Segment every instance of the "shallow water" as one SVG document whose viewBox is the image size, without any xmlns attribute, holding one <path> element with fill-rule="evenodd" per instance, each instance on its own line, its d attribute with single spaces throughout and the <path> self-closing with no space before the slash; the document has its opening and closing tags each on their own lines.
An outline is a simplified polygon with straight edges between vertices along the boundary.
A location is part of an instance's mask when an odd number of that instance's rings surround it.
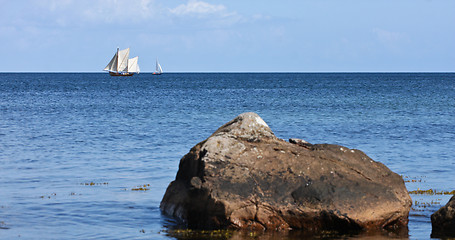
<svg viewBox="0 0 455 240">
<path fill-rule="evenodd" d="M 0 238 L 45 239 L 173 239 L 165 233 L 173 222 L 160 214 L 159 204 L 168 184 L 175 178 L 180 158 L 194 145 L 208 137 L 220 126 L 243 112 L 254 111 L 264 119 L 278 137 L 286 139 L 293 137 L 301 138 L 313 143 L 331 143 L 362 150 L 373 159 L 383 163 L 395 172 L 404 176 L 408 190 L 433 189 L 440 191 L 454 191 L 455 152 L 455 74 L 451 73 L 242 73 L 235 74 L 211 73 L 177 73 L 160 75 L 142 74 L 129 78 L 110 77 L 106 74 L 58 73 L 2 73 L 0 80 Z M 415 204 L 410 214 L 409 239 L 429 239 L 431 231 L 430 215 L 448 201 L 450 195 L 411 195 Z M 148 191 L 131 190 L 145 184 Z M 239 234 L 236 238 L 250 238 Z"/>
</svg>

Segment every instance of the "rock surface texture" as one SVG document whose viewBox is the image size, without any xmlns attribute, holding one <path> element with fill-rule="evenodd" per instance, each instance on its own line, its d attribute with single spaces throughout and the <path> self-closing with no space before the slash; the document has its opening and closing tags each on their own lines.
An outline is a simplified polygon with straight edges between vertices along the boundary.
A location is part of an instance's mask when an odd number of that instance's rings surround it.
<svg viewBox="0 0 455 240">
<path fill-rule="evenodd" d="M 361 151 L 347 148 L 339 145 L 319 144 L 313 145 L 303 140 L 291 139 L 289 143 L 276 137 L 266 123 L 256 113 L 243 113 L 221 127 L 207 139 L 197 144 L 181 159 L 176 179 L 170 183 L 160 205 L 161 210 L 166 214 L 183 220 L 189 228 L 206 229 L 216 229 L 225 228 L 263 230 L 270 229 L 276 230 L 299 229 L 312 233 L 329 230 L 344 232 L 354 230 L 407 229 L 408 217 L 411 204 L 411 199 L 401 177 L 379 162 L 374 161 Z"/>
<path fill-rule="evenodd" d="M 446 205 L 431 215 L 432 228 L 432 232 L 431 237 L 438 238 L 451 237 L 455 238 L 455 196 L 453 196 Z"/>
</svg>

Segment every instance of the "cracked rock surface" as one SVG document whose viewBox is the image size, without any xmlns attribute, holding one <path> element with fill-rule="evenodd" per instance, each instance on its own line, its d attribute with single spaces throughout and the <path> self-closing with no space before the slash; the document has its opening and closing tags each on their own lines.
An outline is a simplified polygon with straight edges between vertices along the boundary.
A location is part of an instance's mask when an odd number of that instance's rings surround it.
<svg viewBox="0 0 455 240">
<path fill-rule="evenodd" d="M 299 229 L 312 233 L 330 230 L 341 232 L 390 229 L 407 229 L 408 217 L 411 201 L 402 178 L 382 164 L 373 160 L 361 151 L 337 145 L 325 144 L 311 144 L 303 140 L 291 139 L 289 143 L 276 137 L 266 123 L 256 113 L 243 113 L 221 127 L 207 139 L 197 144 L 181 159 L 176 179 L 170 183 L 160 205 L 162 212 L 185 222 L 189 228 L 202 229 L 222 229 L 226 228 L 264 230 L 280 230 Z"/>
</svg>

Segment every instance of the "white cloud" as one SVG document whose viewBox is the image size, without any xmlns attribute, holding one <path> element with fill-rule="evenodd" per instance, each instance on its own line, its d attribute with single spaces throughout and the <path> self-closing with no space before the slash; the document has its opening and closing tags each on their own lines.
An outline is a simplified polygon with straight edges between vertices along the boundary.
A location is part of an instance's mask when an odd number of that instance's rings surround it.
<svg viewBox="0 0 455 240">
<path fill-rule="evenodd" d="M 42 1 L 43 6 L 45 6 L 51 11 L 58 11 L 64 9 L 73 4 L 73 0 L 49 0 L 47 1 Z"/>
<path fill-rule="evenodd" d="M 41 1 L 33 1 L 42 13 L 43 12 L 44 19 L 50 19 L 62 26 L 81 23 L 83 26 L 87 23 L 93 24 L 116 23 L 135 23 L 152 18 L 166 11 L 166 9 L 160 7 L 160 5 L 155 3 L 155 0 L 86 0 L 39 0 Z"/>
<path fill-rule="evenodd" d="M 271 18 L 270 16 L 266 15 L 259 14 L 255 14 L 250 18 L 253 20 L 270 20 Z"/>
<path fill-rule="evenodd" d="M 409 37 L 406 33 L 389 31 L 382 29 L 376 28 L 372 30 L 375 35 L 379 45 L 378 46 L 389 53 L 389 54 L 393 53 L 394 54 L 403 54 L 406 48 L 411 42 L 410 38 Z"/>
<path fill-rule="evenodd" d="M 406 35 L 403 33 L 397 32 L 393 32 L 377 28 L 376 27 L 373 31 L 376 35 L 379 40 L 383 42 L 390 42 L 388 43 L 397 42 L 406 39 Z"/>
<path fill-rule="evenodd" d="M 228 26 L 243 22 L 263 20 L 266 18 L 261 15 L 247 16 L 243 16 L 221 4 L 213 4 L 199 0 L 188 0 L 181 4 L 170 6 L 171 2 L 155 0 L 32 0 L 27 9 L 35 9 L 29 13 L 22 12 L 24 21 L 28 24 L 66 28 L 74 26 L 83 27 L 94 27 L 114 24 L 120 27 L 136 27 L 140 24 L 150 24 L 151 20 L 158 22 L 162 25 L 171 25 L 177 22 L 182 25 L 188 21 L 199 21 L 205 19 L 199 26 L 213 27 Z"/>
<path fill-rule="evenodd" d="M 168 9 L 168 13 L 178 21 L 185 21 L 188 25 L 188 21 L 192 22 L 196 21 L 198 24 L 190 24 L 193 26 L 197 26 L 200 28 L 220 28 L 231 27 L 236 24 L 247 21 L 247 19 L 241 15 L 234 11 L 230 11 L 227 7 L 221 4 L 217 5 L 198 0 L 190 0 L 185 4 L 181 4 L 173 8 Z"/>
<path fill-rule="evenodd" d="M 103 0 L 95 2 L 98 4 L 87 4 L 85 10 L 81 11 L 84 18 L 94 21 L 100 21 L 108 23 L 121 22 L 136 22 L 151 18 L 157 12 L 158 8 L 154 6 L 154 1 L 150 0 L 131 0 L 127 1 L 109 0 Z"/>
<path fill-rule="evenodd" d="M 194 0 L 190 0 L 187 4 L 182 4 L 170 10 L 171 13 L 180 16 L 191 15 L 202 16 L 210 14 L 226 14 L 226 7 L 223 5 L 214 5 L 201 1 Z"/>
</svg>

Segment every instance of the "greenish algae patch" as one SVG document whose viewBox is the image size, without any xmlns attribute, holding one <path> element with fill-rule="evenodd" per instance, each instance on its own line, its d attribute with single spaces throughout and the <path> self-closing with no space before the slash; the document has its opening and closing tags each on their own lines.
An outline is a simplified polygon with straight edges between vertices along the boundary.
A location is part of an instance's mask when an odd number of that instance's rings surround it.
<svg viewBox="0 0 455 240">
<path fill-rule="evenodd" d="M 57 196 L 57 193 L 53 193 L 50 195 L 47 196 L 43 195 L 38 197 L 42 199 L 46 198 L 51 199 L 49 198 Z"/>
<path fill-rule="evenodd" d="M 142 185 L 135 187 L 130 190 L 134 191 L 145 191 L 150 190 L 150 184 L 146 184 Z"/>
<path fill-rule="evenodd" d="M 234 231 L 232 230 L 203 230 L 181 229 L 174 229 L 172 230 L 163 230 L 162 232 L 169 236 L 179 239 L 229 239 L 233 237 Z M 257 235 L 253 233 L 252 231 L 252 234 Z"/>
<path fill-rule="evenodd" d="M 220 230 L 203 230 L 181 229 L 160 230 L 159 234 L 163 233 L 167 236 L 182 240 L 209 239 L 223 240 L 234 239 L 269 239 L 278 240 L 301 239 L 342 239 L 354 236 L 362 236 L 361 233 L 340 234 L 339 232 L 327 230 L 316 234 L 309 233 L 302 230 L 280 231 L 263 231 L 241 230 L 234 230 L 230 229 Z M 372 235 L 381 237 L 383 233 L 373 233 L 371 232 L 364 236 Z"/>
<path fill-rule="evenodd" d="M 401 176 L 403 179 L 405 183 L 417 183 L 426 182 L 425 177 L 426 179 L 426 176 L 414 177 L 401 175 Z"/>
<path fill-rule="evenodd" d="M 422 195 L 455 195 L 455 190 L 449 191 L 438 191 L 434 189 L 423 190 L 417 189 L 418 190 L 409 191 L 409 194 Z"/>
<path fill-rule="evenodd" d="M 90 186 L 101 185 L 106 185 L 110 184 L 108 182 L 98 183 L 93 182 L 90 182 L 86 183 L 81 183 L 80 185 Z"/>
<path fill-rule="evenodd" d="M 424 209 L 434 206 L 437 206 L 441 204 L 441 199 L 436 199 L 438 200 L 426 201 L 428 202 L 423 201 L 419 201 L 415 200 L 413 204 L 412 210 L 417 211 L 421 211 L 419 212 L 425 211 Z"/>
</svg>

